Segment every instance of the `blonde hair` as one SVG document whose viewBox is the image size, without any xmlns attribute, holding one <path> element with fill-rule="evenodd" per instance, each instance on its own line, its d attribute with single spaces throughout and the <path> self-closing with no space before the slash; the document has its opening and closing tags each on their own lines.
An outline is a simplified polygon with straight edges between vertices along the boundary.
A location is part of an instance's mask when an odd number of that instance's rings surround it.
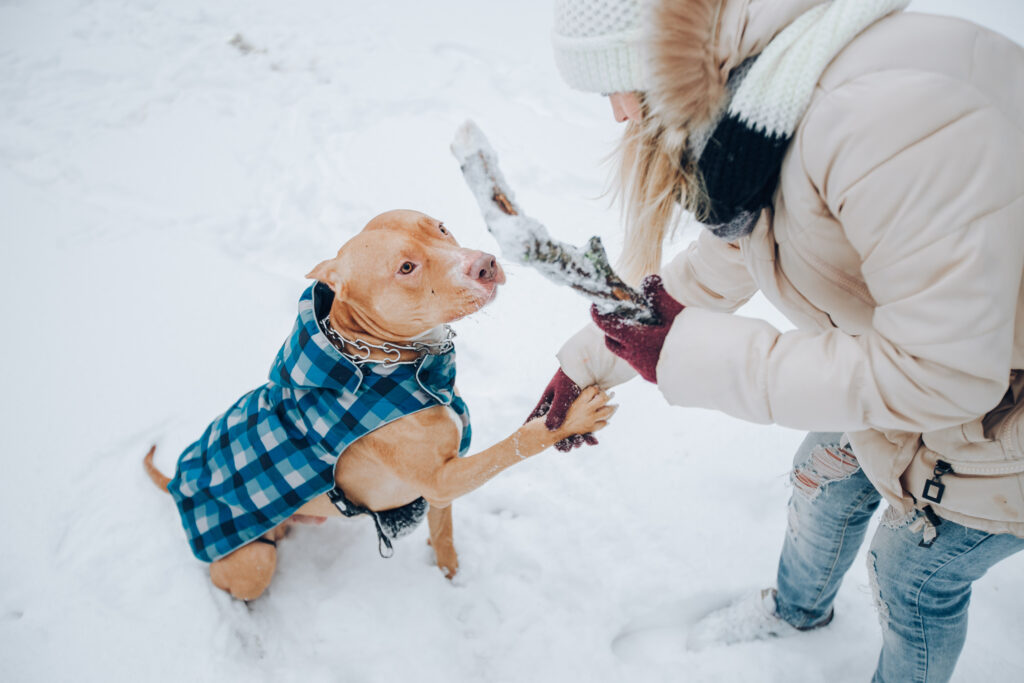
<svg viewBox="0 0 1024 683">
<path fill-rule="evenodd" d="M 664 242 L 675 232 L 683 209 L 701 217 L 706 213 L 706 196 L 701 185 L 695 163 L 685 154 L 687 137 L 686 130 L 666 126 L 658 116 L 654 116 L 645 98 L 641 95 L 642 121 L 630 121 L 613 157 L 617 157 L 618 165 L 613 183 L 613 197 L 621 202 L 621 214 L 625 230 L 623 251 L 617 267 L 620 276 L 629 284 L 636 285 L 646 276 L 660 271 Z"/>
</svg>

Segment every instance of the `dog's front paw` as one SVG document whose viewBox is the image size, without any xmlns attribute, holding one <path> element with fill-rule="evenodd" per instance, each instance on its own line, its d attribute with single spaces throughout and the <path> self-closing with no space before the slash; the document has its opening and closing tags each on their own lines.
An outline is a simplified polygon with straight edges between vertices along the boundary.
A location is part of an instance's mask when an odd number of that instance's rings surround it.
<svg viewBox="0 0 1024 683">
<path fill-rule="evenodd" d="M 436 563 L 438 567 L 444 574 L 446 578 L 450 580 L 454 578 L 458 570 L 458 556 L 453 546 L 449 544 L 444 544 L 448 547 L 440 548 L 435 546 Z"/>
</svg>

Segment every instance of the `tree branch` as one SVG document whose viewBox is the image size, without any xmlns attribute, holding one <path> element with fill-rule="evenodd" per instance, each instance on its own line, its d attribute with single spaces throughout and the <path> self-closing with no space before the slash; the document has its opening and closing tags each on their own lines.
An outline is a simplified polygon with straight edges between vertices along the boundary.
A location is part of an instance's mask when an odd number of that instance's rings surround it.
<svg viewBox="0 0 1024 683">
<path fill-rule="evenodd" d="M 488 229 L 497 240 L 506 258 L 534 267 L 550 280 L 577 290 L 593 301 L 601 313 L 614 313 L 639 323 L 656 323 L 658 318 L 640 293 L 630 287 L 614 272 L 599 237 L 591 237 L 585 248 L 575 247 L 552 239 L 543 225 L 521 212 L 500 170 L 495 152 L 482 132 L 472 121 L 466 121 L 457 131 L 450 148 L 459 163 L 465 179 L 481 210 Z"/>
</svg>

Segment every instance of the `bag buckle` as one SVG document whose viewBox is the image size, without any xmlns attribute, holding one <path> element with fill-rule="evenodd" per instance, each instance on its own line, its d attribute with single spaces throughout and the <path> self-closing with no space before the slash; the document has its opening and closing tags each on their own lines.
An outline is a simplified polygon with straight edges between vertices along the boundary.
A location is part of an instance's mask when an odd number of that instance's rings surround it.
<svg viewBox="0 0 1024 683">
<path fill-rule="evenodd" d="M 923 498 L 937 504 L 941 502 L 946 486 L 941 482 L 941 478 L 945 475 L 953 472 L 952 466 L 947 462 L 942 460 L 938 460 L 933 470 L 933 478 L 926 481 L 924 487 L 922 494 Z"/>
</svg>

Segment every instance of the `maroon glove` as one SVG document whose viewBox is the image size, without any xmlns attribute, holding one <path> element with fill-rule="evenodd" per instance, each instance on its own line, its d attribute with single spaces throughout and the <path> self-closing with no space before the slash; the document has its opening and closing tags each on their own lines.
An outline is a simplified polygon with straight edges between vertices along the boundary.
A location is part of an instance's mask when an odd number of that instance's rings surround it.
<svg viewBox="0 0 1024 683">
<path fill-rule="evenodd" d="M 647 381 L 657 383 L 656 368 L 665 339 L 676 316 L 683 310 L 684 306 L 671 297 L 664 289 L 661 277 L 657 275 L 650 275 L 641 282 L 643 296 L 661 321 L 657 324 L 647 324 L 625 319 L 617 314 L 600 314 L 595 306 L 591 306 L 591 316 L 598 327 L 606 334 L 605 343 L 608 349 L 628 362 Z"/>
<path fill-rule="evenodd" d="M 546 415 L 545 424 L 549 430 L 554 430 L 561 426 L 565 419 L 569 408 L 581 392 L 581 388 L 560 369 L 555 374 L 545 389 L 540 400 L 526 421 Z M 598 442 L 591 432 L 583 435 L 577 434 L 572 435 L 555 443 L 555 449 L 564 452 L 568 452 L 584 443 L 595 446 Z"/>
</svg>

